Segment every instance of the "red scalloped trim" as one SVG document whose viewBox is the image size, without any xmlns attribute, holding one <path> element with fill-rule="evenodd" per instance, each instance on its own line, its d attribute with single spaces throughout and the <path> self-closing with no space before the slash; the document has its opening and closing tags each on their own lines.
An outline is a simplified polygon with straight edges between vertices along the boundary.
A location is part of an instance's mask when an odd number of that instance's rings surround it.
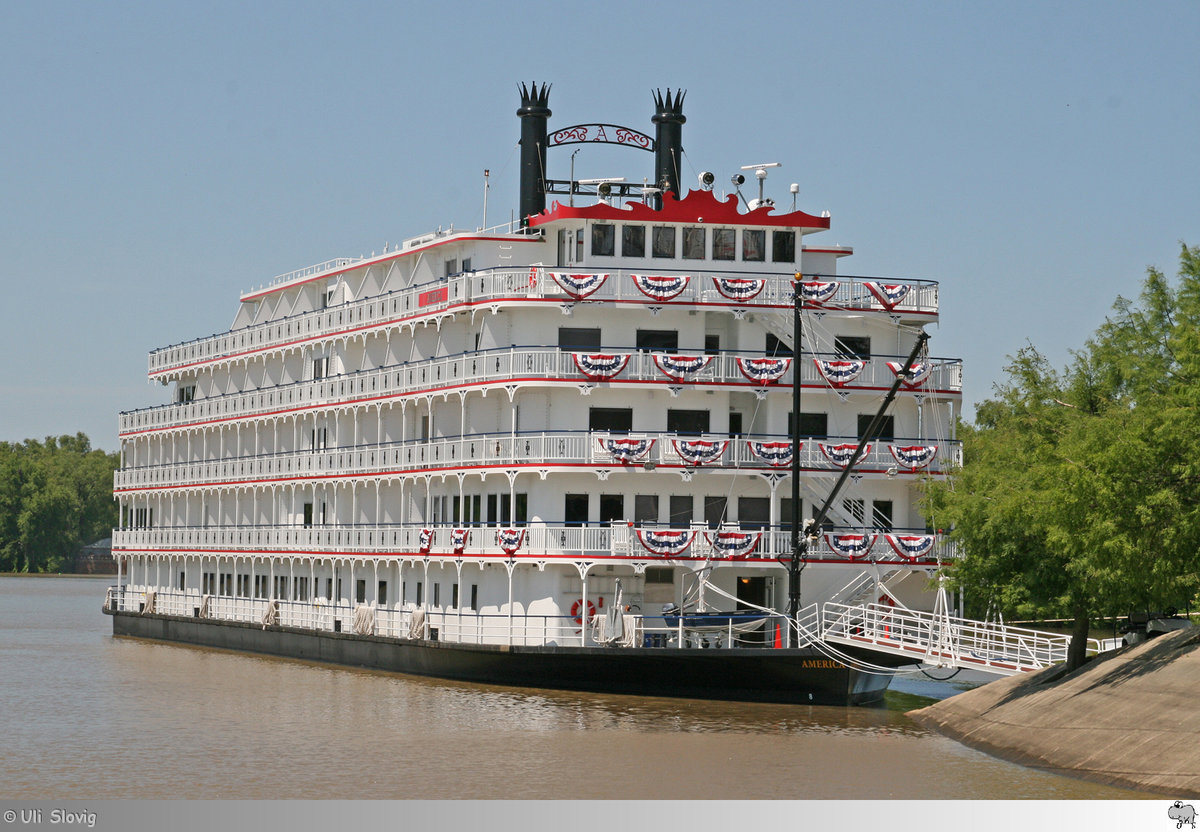
<svg viewBox="0 0 1200 832">
<path fill-rule="evenodd" d="M 642 202 L 630 202 L 621 207 L 599 203 L 594 205 L 571 207 L 555 202 L 550 210 L 529 218 L 529 225 L 537 226 L 564 219 L 576 219 L 713 224 L 722 225 L 771 226 L 812 229 L 829 229 L 831 218 L 813 216 L 801 211 L 773 215 L 774 207 L 762 206 L 747 213 L 739 212 L 737 194 L 731 194 L 723 201 L 718 200 L 712 191 L 692 190 L 680 201 L 669 191 L 663 195 L 663 208 L 657 211 Z"/>
</svg>

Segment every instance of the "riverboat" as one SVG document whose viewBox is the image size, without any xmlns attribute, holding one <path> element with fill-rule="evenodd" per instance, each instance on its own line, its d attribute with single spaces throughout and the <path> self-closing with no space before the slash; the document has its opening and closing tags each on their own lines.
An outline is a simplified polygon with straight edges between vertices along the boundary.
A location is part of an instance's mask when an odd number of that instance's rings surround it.
<svg viewBox="0 0 1200 832">
<path fill-rule="evenodd" d="M 775 206 L 766 181 L 779 164 L 750 164 L 734 172 L 723 195 L 708 171 L 683 195 L 683 92 L 654 93 L 653 134 L 599 122 L 549 130 L 549 87 L 521 85 L 520 213 L 505 227 L 437 230 L 367 257 L 336 259 L 283 275 L 242 295 L 229 331 L 151 351 L 148 378 L 171 389 L 170 402 L 119 415 L 121 465 L 113 480 L 121 517 L 111 545 L 120 573 L 104 604 L 115 633 L 488 683 L 657 695 L 829 704 L 866 703 L 880 699 L 899 657 L 822 644 L 804 624 L 817 605 L 828 602 L 932 610 L 931 574 L 955 552 L 917 510 L 921 479 L 946 476 L 962 456 L 952 431 L 961 398 L 961 363 L 926 355 L 924 327 L 938 320 L 938 284 L 929 280 L 842 275 L 838 266 L 853 248 L 808 241 L 830 227 L 830 216 L 811 214 Z M 654 155 L 653 179 L 549 180 L 546 160 L 571 143 L 603 142 Z"/>
</svg>

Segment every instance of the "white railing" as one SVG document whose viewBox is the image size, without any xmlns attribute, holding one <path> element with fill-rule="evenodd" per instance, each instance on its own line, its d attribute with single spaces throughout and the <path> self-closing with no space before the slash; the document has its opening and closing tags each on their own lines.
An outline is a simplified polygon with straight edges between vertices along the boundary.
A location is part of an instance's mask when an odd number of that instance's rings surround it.
<svg viewBox="0 0 1200 832">
<path fill-rule="evenodd" d="M 761 356 L 726 353 L 715 355 L 709 365 L 682 382 L 668 378 L 656 364 L 653 353 L 609 350 L 604 354 L 629 354 L 625 368 L 613 378 L 599 383 L 586 377 L 575 363 L 575 352 L 549 347 L 525 347 L 515 346 L 430 359 L 337 376 L 123 412 L 118 419 L 120 435 L 201 423 L 266 416 L 286 409 L 290 416 L 300 409 L 337 405 L 369 396 L 373 405 L 382 400 L 444 391 L 469 386 L 481 390 L 502 388 L 516 380 L 518 384 L 541 383 L 584 385 L 657 382 L 666 387 L 736 386 L 739 390 L 791 386 L 796 362 L 772 385 L 751 381 L 739 368 L 738 359 L 749 359 Z M 946 393 L 959 394 L 962 389 L 962 366 L 960 360 L 934 358 L 931 374 L 919 388 L 903 391 L 912 394 Z M 839 388 L 839 392 L 888 389 L 896 377 L 888 363 L 904 360 L 898 356 L 875 356 L 867 360 L 859 376 Z M 802 385 L 826 389 L 830 386 L 808 353 L 799 363 Z M 817 354 L 815 358 L 834 359 L 834 354 Z"/>
<path fill-rule="evenodd" d="M 821 606 L 820 635 L 827 642 L 864 647 L 941 666 L 968 667 L 1005 675 L 1040 669 L 1066 660 L 1070 636 L 956 617 L 938 613 L 908 610 L 881 604 L 851 605 L 828 602 Z M 1098 652 L 1100 645 L 1096 639 L 1088 639 L 1089 654 Z"/>
<path fill-rule="evenodd" d="M 423 608 L 424 618 L 414 627 L 414 615 L 418 610 L 412 603 L 398 606 L 352 605 L 319 598 L 308 600 L 269 599 L 202 594 L 196 590 L 176 590 L 128 585 L 108 588 L 104 607 L 113 612 L 166 615 L 183 618 L 245 623 L 280 628 L 402 639 L 414 638 L 464 644 L 501 644 L 523 646 L 594 646 L 602 631 L 600 615 L 579 622 L 568 615 L 511 614 L 504 612 L 484 614 L 467 609 Z M 670 648 L 738 649 L 771 646 L 776 629 L 782 630 L 785 616 L 771 615 L 760 624 L 751 626 L 757 635 L 751 635 L 737 616 L 731 616 L 723 627 L 698 630 L 684 626 L 684 619 L 678 617 L 672 625 L 664 616 L 625 616 L 630 631 L 624 644 L 637 647 Z M 365 606 L 370 610 L 368 627 L 355 629 L 355 612 Z M 265 614 L 273 604 L 275 613 L 269 620 Z M 145 610 L 152 593 L 153 610 Z"/>
<path fill-rule="evenodd" d="M 507 560 L 497 540 L 498 526 L 404 525 L 369 525 L 319 526 L 179 526 L 144 529 L 113 529 L 113 553 L 211 551 L 231 554 L 267 553 L 304 558 L 343 555 L 394 555 L 412 557 L 466 558 Z M 637 533 L 638 529 L 667 530 L 666 526 L 638 525 L 622 521 L 605 524 L 524 526 L 525 538 L 513 557 L 524 560 L 546 557 L 574 560 L 611 558 L 642 562 L 659 561 L 732 560 L 717 550 L 709 538 L 716 532 L 698 524 L 687 530 L 692 534 L 690 547 L 672 558 L 652 552 L 643 545 Z M 878 535 L 872 548 L 853 562 L 831 549 L 823 535 L 810 544 L 805 560 L 814 562 L 857 563 L 884 562 L 896 564 L 910 563 L 893 549 L 883 531 L 872 531 Z M 757 548 L 743 560 L 749 563 L 771 561 L 779 555 L 791 553 L 789 528 L 763 529 Z M 936 534 L 933 549 L 915 563 L 925 566 L 958 556 L 956 542 Z M 451 534 L 459 528 L 469 532 L 461 548 L 455 548 Z M 905 535 L 922 534 L 921 530 L 895 529 L 891 534 Z M 424 528 L 433 530 L 433 540 L 421 540 Z M 736 524 L 727 524 L 720 531 L 744 531 Z M 837 533 L 864 531 L 860 529 L 840 528 Z M 760 531 L 749 527 L 746 532 Z"/>
<path fill-rule="evenodd" d="M 310 450 L 124 468 L 114 473 L 114 491 L 124 493 L 168 487 L 215 485 L 269 479 L 273 481 L 336 477 L 356 478 L 366 474 L 398 475 L 470 465 L 476 472 L 489 467 L 509 469 L 514 465 L 559 468 L 584 466 L 621 470 L 647 466 L 693 470 L 696 466 L 680 455 L 676 442 L 697 440 L 726 444 L 720 456 L 700 467 L 714 471 L 775 470 L 752 452 L 750 441 L 786 441 L 786 437 L 759 436 L 751 440 L 726 435 L 686 436 L 654 432 L 614 434 L 575 431 L 513 434 L 489 434 L 363 446 L 333 450 Z M 961 443 L 911 439 L 873 442 L 856 466 L 857 473 L 869 476 L 916 476 L 945 474 L 961 464 Z M 799 464 L 802 471 L 837 474 L 842 469 L 821 449 L 858 442 L 855 437 L 832 437 L 802 442 Z M 603 444 L 608 439 L 654 440 L 652 446 L 633 462 L 624 466 Z M 892 450 L 896 448 L 937 445 L 937 454 L 919 469 L 900 466 Z"/>
<path fill-rule="evenodd" d="M 482 270 L 322 309 L 303 313 L 154 350 L 149 354 L 148 371 L 151 376 L 189 367 L 232 360 L 299 341 L 312 343 L 352 329 L 357 332 L 376 327 L 417 321 L 463 304 L 494 301 L 567 303 L 573 301 L 546 272 L 571 270 L 535 267 Z M 740 276 L 767 278 L 766 288 L 755 298 L 735 302 L 721 294 L 712 278 L 732 275 L 726 272 L 691 272 L 687 288 L 669 302 L 656 303 L 639 291 L 628 275 L 635 273 L 667 273 L 672 270 L 612 270 L 603 286 L 586 298 L 588 302 L 630 303 L 679 306 L 702 304 L 707 308 L 792 308 L 792 275 L 745 274 Z M 865 287 L 868 277 L 813 277 L 841 282 L 836 296 L 821 307 L 832 312 L 841 309 L 879 312 L 933 319 L 938 309 L 938 285 L 930 281 L 907 281 L 912 288 L 904 300 L 889 312 Z M 289 280 L 348 265 L 351 261 L 336 260 L 293 273 Z"/>
</svg>

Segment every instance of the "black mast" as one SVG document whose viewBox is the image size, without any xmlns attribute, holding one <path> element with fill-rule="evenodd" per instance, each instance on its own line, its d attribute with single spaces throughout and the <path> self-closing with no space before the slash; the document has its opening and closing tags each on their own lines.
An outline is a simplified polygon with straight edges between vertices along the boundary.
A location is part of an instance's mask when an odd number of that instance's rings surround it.
<svg viewBox="0 0 1200 832">
<path fill-rule="evenodd" d="M 801 367 L 800 363 L 801 313 L 803 306 L 801 282 L 799 274 L 794 285 L 793 413 L 791 474 L 792 478 L 791 558 L 788 564 L 789 578 L 788 619 L 793 623 L 800 608 L 800 578 L 809 539 L 818 533 L 835 499 L 862 455 L 866 445 L 878 431 L 886 412 L 930 336 L 924 331 L 919 332 L 917 339 L 902 368 L 896 373 L 896 378 L 839 478 L 816 516 L 801 533 L 800 526 L 799 477 L 800 410 Z M 789 647 L 792 640 L 789 627 Z"/>
</svg>

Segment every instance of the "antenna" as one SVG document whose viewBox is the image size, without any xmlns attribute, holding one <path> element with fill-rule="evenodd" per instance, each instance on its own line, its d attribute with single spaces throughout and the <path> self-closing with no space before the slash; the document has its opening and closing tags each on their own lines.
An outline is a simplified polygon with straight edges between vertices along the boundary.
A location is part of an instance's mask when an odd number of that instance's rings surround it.
<svg viewBox="0 0 1200 832">
<path fill-rule="evenodd" d="M 746 165 L 741 167 L 742 170 L 754 170 L 759 183 L 759 195 L 756 201 L 748 207 L 752 210 L 763 205 L 774 205 L 774 201 L 764 198 L 764 187 L 768 168 L 775 168 L 782 167 L 781 163 L 776 162 L 751 165 Z"/>
</svg>

